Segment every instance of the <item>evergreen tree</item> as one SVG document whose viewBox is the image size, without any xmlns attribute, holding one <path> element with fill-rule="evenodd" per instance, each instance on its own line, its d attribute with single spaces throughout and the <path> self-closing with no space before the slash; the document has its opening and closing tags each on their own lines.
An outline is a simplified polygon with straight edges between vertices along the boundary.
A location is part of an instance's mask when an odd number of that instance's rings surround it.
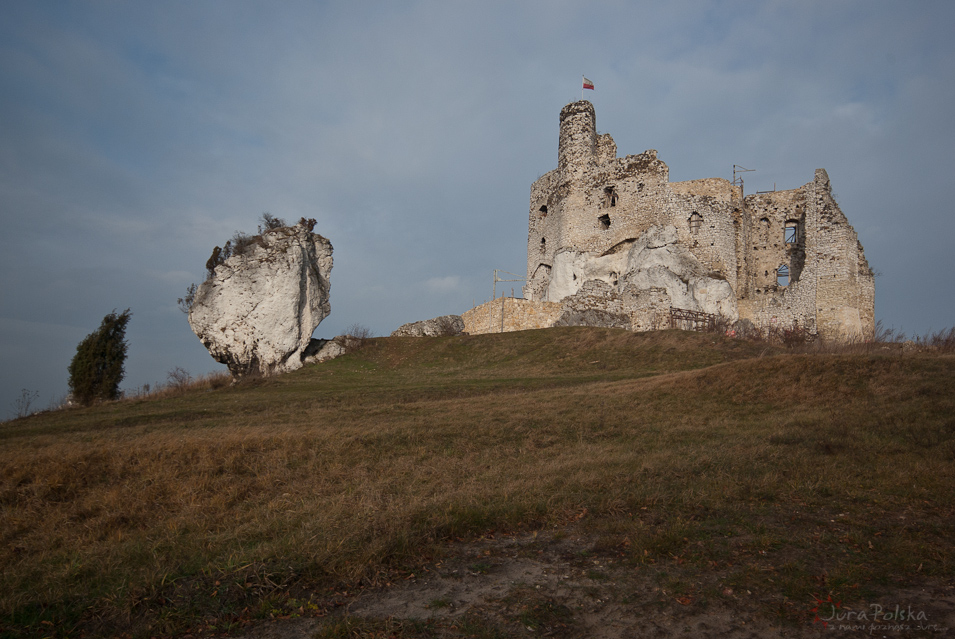
<svg viewBox="0 0 955 639">
<path fill-rule="evenodd" d="M 86 406 L 97 400 L 113 400 L 119 397 L 119 385 L 125 374 L 124 367 L 128 346 L 125 340 L 125 330 L 132 313 L 127 309 L 118 315 L 115 310 L 104 318 L 98 330 L 88 335 L 77 347 L 77 351 L 69 367 L 69 388 L 74 399 Z"/>
</svg>

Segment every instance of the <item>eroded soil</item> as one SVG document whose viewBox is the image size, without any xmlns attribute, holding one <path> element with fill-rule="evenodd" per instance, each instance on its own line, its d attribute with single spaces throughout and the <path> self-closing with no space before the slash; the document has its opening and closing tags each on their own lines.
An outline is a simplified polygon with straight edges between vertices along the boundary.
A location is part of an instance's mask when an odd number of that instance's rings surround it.
<svg viewBox="0 0 955 639">
<path fill-rule="evenodd" d="M 600 549 L 593 538 L 577 535 L 572 528 L 554 532 L 484 538 L 476 542 L 455 544 L 444 559 L 422 568 L 414 574 L 396 575 L 380 586 L 337 594 L 313 616 L 262 622 L 238 637 L 245 639 L 304 639 L 316 636 L 381 637 L 531 637 L 544 636 L 603 639 L 656 638 L 693 638 L 944 637 L 955 635 L 955 579 L 892 592 L 865 602 L 784 601 L 749 591 L 740 592 L 722 583 L 719 571 L 682 570 L 678 564 L 636 564 L 618 549 Z"/>
</svg>

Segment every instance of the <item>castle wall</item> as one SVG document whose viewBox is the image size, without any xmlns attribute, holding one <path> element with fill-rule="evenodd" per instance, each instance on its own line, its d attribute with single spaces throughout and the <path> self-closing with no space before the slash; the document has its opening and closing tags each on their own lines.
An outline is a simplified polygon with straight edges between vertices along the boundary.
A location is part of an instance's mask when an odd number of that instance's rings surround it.
<svg viewBox="0 0 955 639">
<path fill-rule="evenodd" d="M 615 287 L 621 259 L 632 244 L 651 227 L 675 227 L 679 241 L 714 278 L 726 280 L 735 292 L 740 316 L 763 328 L 800 326 L 829 337 L 851 334 L 871 335 L 874 328 L 874 283 L 856 234 L 832 198 L 826 171 L 818 170 L 813 181 L 798 189 L 742 197 L 742 189 L 718 177 L 670 184 L 668 168 L 654 150 L 617 159 L 615 143 L 609 134 L 596 134 L 594 107 L 586 100 L 566 105 L 561 112 L 557 168 L 538 179 L 531 187 L 528 244 L 528 280 L 523 293 L 528 300 L 556 302 L 578 293 L 587 281 L 595 279 Z"/>
<path fill-rule="evenodd" d="M 834 338 L 871 334 L 874 330 L 874 277 L 865 258 L 856 233 L 831 195 L 829 177 L 823 169 L 818 169 L 812 187 L 811 207 L 815 214 L 814 252 L 811 256 L 817 279 L 816 318 L 819 334 Z"/>
<path fill-rule="evenodd" d="M 723 276 L 736 291 L 738 282 L 736 230 L 741 218 L 740 211 L 741 203 L 739 190 L 723 178 L 710 178 L 669 184 L 673 197 L 664 205 L 669 212 L 667 223 L 677 228 L 680 241 L 710 270 Z M 696 223 L 690 224 L 694 216 L 700 216 Z"/>
<path fill-rule="evenodd" d="M 461 316 L 465 324 L 464 331 L 470 335 L 546 328 L 554 325 L 561 311 L 560 303 L 534 301 L 520 298 L 501 297 L 472 308 Z"/>
</svg>

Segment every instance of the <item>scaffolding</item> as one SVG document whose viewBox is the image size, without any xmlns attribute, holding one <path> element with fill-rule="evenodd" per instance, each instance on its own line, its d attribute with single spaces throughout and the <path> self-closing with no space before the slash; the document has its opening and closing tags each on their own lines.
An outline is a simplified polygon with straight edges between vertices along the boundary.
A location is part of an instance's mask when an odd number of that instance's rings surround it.
<svg viewBox="0 0 955 639">
<path fill-rule="evenodd" d="M 714 330 L 716 326 L 717 316 L 713 314 L 685 309 L 670 308 L 670 328 L 683 330 L 702 331 Z"/>
</svg>

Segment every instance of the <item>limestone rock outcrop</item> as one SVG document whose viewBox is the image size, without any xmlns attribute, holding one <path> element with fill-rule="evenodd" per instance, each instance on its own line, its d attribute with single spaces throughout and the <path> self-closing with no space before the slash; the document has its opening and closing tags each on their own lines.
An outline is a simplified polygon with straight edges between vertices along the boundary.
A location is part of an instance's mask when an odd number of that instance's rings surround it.
<svg viewBox="0 0 955 639">
<path fill-rule="evenodd" d="M 330 340 L 320 339 L 312 339 L 309 345 L 302 354 L 301 358 L 304 365 L 317 364 L 334 359 L 361 347 L 363 339 L 348 334 L 338 336 Z"/>
<path fill-rule="evenodd" d="M 235 378 L 252 374 L 270 375 L 300 368 L 313 331 L 330 312 L 330 273 L 333 264 L 331 243 L 326 238 L 311 232 L 314 221 L 303 221 L 297 225 L 266 230 L 214 267 L 213 275 L 197 288 L 189 313 L 190 326 L 216 361 L 226 364 Z"/>
<path fill-rule="evenodd" d="M 673 307 L 723 316 L 732 322 L 738 319 L 736 296 L 730 284 L 724 279 L 711 275 L 694 255 L 680 244 L 677 231 L 672 225 L 651 227 L 621 250 L 604 255 L 565 250 L 556 254 L 550 281 L 545 300 L 560 301 L 569 307 L 588 308 L 588 304 L 572 298 L 593 297 L 594 291 L 585 290 L 588 284 L 595 281 L 604 282 L 606 290 L 601 290 L 598 297 L 617 299 L 621 308 L 612 313 L 616 316 L 615 325 L 623 322 L 621 314 L 632 308 L 627 299 L 637 292 L 658 289 L 665 290 Z"/>
<path fill-rule="evenodd" d="M 461 317 L 457 315 L 447 315 L 431 319 L 405 324 L 399 327 L 398 329 L 391 333 L 391 337 L 426 337 L 449 336 L 459 335 L 464 331 L 465 323 Z"/>
</svg>

